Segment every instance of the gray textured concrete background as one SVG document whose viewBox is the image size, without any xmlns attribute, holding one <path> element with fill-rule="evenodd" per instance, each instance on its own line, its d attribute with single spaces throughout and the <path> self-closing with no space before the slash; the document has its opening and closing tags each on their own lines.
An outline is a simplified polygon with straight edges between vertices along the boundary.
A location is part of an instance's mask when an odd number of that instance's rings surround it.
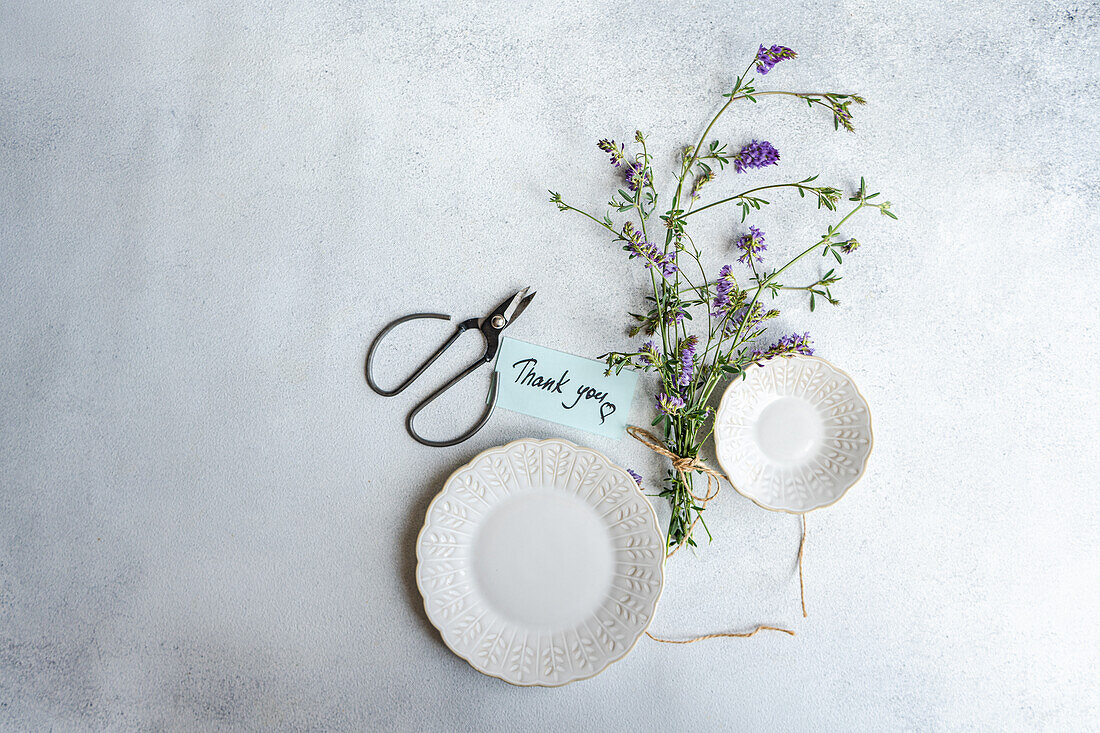
<svg viewBox="0 0 1100 733">
<path fill-rule="evenodd" d="M 1098 306 L 1098 13 L 1095 3 L 1032 2 L 853 2 L 493 4 L 351 3 L 3 3 L 0 19 L 0 729 L 663 729 L 1097 729 L 1098 702 Z M 735 107 L 716 131 L 734 144 L 763 136 L 783 152 L 778 169 L 718 179 L 711 194 L 816 173 L 848 189 L 863 175 L 896 204 L 900 222 L 870 216 L 847 229 L 865 245 L 845 263 L 841 308 L 815 312 L 790 302 L 781 325 L 814 333 L 820 354 L 852 373 L 873 408 L 877 444 L 867 476 L 839 505 L 809 516 L 807 620 L 797 614 L 796 519 L 764 512 L 731 491 L 708 511 L 714 544 L 675 556 L 653 630 L 668 636 L 778 622 L 799 632 L 675 647 L 645 641 L 602 676 L 558 690 L 518 689 L 480 675 L 446 649 L 424 617 L 412 578 L 414 536 L 442 477 L 483 448 L 519 437 L 560 435 L 593 446 L 656 480 L 662 465 L 637 444 L 599 439 L 503 411 L 470 443 L 443 451 L 418 447 L 401 430 L 409 399 L 384 401 L 366 389 L 361 366 L 369 336 L 390 318 L 422 307 L 473 316 L 519 285 L 534 285 L 540 295 L 512 335 L 589 356 L 624 343 L 624 311 L 638 307 L 646 277 L 584 220 L 554 211 L 547 187 L 601 210 L 615 181 L 594 140 L 646 130 L 666 169 L 675 147 L 692 140 L 759 42 L 788 44 L 802 54 L 762 80 L 765 88 L 857 90 L 869 98 L 853 135 L 833 132 L 826 116 L 782 99 Z M 759 215 L 773 258 L 813 239 L 831 219 L 794 197 Z M 699 228 L 714 267 L 724 261 L 739 226 L 729 211 Z"/>
</svg>

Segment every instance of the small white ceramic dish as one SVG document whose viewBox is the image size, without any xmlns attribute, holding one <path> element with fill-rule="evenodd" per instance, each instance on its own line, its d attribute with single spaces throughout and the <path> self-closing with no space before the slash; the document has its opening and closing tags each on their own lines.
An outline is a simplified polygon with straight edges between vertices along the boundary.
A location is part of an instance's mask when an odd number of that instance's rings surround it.
<svg viewBox="0 0 1100 733">
<path fill-rule="evenodd" d="M 517 685 L 557 686 L 596 675 L 631 649 L 652 618 L 663 584 L 664 543 L 653 508 L 630 475 L 597 452 L 562 440 L 522 440 L 485 451 L 451 475 L 428 509 L 425 524 L 417 540 L 417 581 L 429 619 L 439 630 L 446 645 L 480 671 Z"/>
<path fill-rule="evenodd" d="M 834 503 L 863 475 L 873 442 L 869 409 L 850 377 L 821 358 L 798 356 L 789 358 L 777 358 L 748 370 L 745 379 L 732 382 L 722 397 L 715 421 L 715 442 L 718 461 L 738 491 L 765 509 L 802 513 Z"/>
</svg>

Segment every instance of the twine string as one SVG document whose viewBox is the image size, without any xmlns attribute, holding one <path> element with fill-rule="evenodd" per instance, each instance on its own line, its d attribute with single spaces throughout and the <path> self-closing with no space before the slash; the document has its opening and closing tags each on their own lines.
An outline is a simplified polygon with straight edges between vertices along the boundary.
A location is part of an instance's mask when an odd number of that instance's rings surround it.
<svg viewBox="0 0 1100 733">
<path fill-rule="evenodd" d="M 701 497 L 689 492 L 690 496 L 705 507 L 706 503 L 715 498 L 720 490 L 722 478 L 733 487 L 728 476 L 707 466 L 697 457 L 682 457 L 670 450 L 652 433 L 642 428 L 631 425 L 626 430 L 631 436 L 656 453 L 670 460 L 674 469 L 679 474 L 685 488 L 688 484 L 688 475 L 693 472 L 699 472 L 707 475 L 707 490 L 705 495 Z M 688 644 L 704 640 L 718 638 L 748 638 L 764 630 L 781 632 L 793 636 L 795 632 L 788 629 L 765 625 L 759 625 L 750 632 L 726 632 L 712 633 L 682 640 L 675 640 L 658 637 L 646 631 L 646 635 L 654 641 L 670 644 Z M 801 603 L 803 618 L 807 617 L 804 588 L 803 569 L 803 560 L 806 538 L 806 523 L 805 514 L 801 514 L 801 534 L 797 558 Z M 686 542 L 686 537 L 665 555 L 667 560 Z M 686 535 L 689 537 L 698 519 L 698 512 Z M 715 486 L 712 492 L 712 482 Z"/>
<path fill-rule="evenodd" d="M 639 427 L 631 425 L 626 428 L 630 435 L 656 453 L 669 459 L 679 475 L 684 486 L 688 485 L 687 475 L 696 471 L 703 473 L 707 476 L 707 490 L 705 495 L 701 497 L 689 491 L 689 495 L 703 506 L 718 495 L 721 485 L 720 480 L 724 478 L 729 483 L 729 478 L 701 462 L 698 457 L 682 457 L 665 447 L 661 441 L 652 433 Z M 699 519 L 698 512 L 683 539 L 666 554 L 666 559 L 671 557 L 685 544 L 687 537 L 690 537 Z M 716 486 L 712 492 L 712 482 Z"/>
<path fill-rule="evenodd" d="M 708 639 L 732 637 L 743 638 L 751 637 L 761 631 L 767 630 L 781 632 L 792 636 L 796 635 L 794 631 L 783 628 L 763 625 L 759 625 L 753 631 L 740 633 L 732 632 L 712 633 L 684 640 L 674 640 L 657 637 L 651 634 L 647 630 L 646 635 L 651 639 L 658 642 L 670 644 L 688 644 Z"/>
<path fill-rule="evenodd" d="M 630 425 L 626 429 L 629 434 L 658 454 L 670 459 L 673 467 L 680 475 L 687 486 L 687 475 L 694 471 L 704 473 L 707 477 L 707 494 L 702 497 L 691 493 L 692 498 L 702 503 L 707 502 L 716 497 L 720 488 L 720 479 L 730 480 L 724 474 L 711 468 L 705 464 L 697 457 L 681 457 L 665 447 L 661 441 L 652 433 L 636 426 Z M 718 486 L 711 492 L 712 482 L 717 482 Z"/>
<path fill-rule="evenodd" d="M 798 552 L 798 567 L 800 590 L 800 597 L 803 617 L 806 619 L 807 615 L 804 588 L 803 571 L 803 559 L 807 530 L 805 513 L 800 515 L 801 519 L 801 535 Z"/>
</svg>

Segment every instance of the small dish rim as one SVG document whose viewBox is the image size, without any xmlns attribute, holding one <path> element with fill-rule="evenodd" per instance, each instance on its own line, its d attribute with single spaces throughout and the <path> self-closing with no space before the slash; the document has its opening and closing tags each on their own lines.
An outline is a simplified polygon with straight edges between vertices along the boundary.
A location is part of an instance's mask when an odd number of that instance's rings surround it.
<svg viewBox="0 0 1100 733">
<path fill-rule="evenodd" d="M 800 355 L 789 357 L 776 357 L 785 358 L 789 361 L 797 360 L 818 361 L 848 380 L 856 394 L 863 403 L 867 411 L 868 447 L 858 473 L 846 487 L 831 501 L 801 511 L 777 507 L 768 506 L 744 491 L 731 481 L 729 482 L 736 492 L 761 508 L 769 511 L 797 515 L 804 515 L 814 511 L 832 506 L 842 499 L 854 485 L 858 483 L 865 475 L 868 463 L 874 447 L 873 419 L 869 403 L 850 374 L 824 358 L 815 356 Z M 715 418 L 716 422 L 730 391 L 741 385 L 744 379 L 735 379 L 728 384 L 721 396 Z M 715 435 L 715 456 L 724 473 L 728 476 L 730 472 L 723 462 L 718 447 L 717 435 Z M 764 368 L 771 362 L 769 361 L 749 368 Z"/>
</svg>

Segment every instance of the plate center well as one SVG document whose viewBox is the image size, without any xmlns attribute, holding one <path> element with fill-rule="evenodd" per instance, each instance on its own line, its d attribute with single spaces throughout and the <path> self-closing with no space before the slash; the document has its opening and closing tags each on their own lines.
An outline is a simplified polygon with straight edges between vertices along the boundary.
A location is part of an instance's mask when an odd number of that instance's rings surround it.
<svg viewBox="0 0 1100 733">
<path fill-rule="evenodd" d="M 781 463 L 793 463 L 802 461 L 819 446 L 823 435 L 823 425 L 821 416 L 815 407 L 800 397 L 785 396 L 771 401 L 761 412 L 755 424 L 755 438 L 760 449 L 769 459 Z"/>
<path fill-rule="evenodd" d="M 613 551 L 609 530 L 593 508 L 575 496 L 550 491 L 532 491 L 512 496 L 496 507 L 485 520 L 474 541 L 473 552 L 474 579 L 490 605 L 501 614 L 519 623 L 551 627 L 571 625 L 589 617 L 604 599 L 610 586 L 613 567 Z"/>
</svg>

